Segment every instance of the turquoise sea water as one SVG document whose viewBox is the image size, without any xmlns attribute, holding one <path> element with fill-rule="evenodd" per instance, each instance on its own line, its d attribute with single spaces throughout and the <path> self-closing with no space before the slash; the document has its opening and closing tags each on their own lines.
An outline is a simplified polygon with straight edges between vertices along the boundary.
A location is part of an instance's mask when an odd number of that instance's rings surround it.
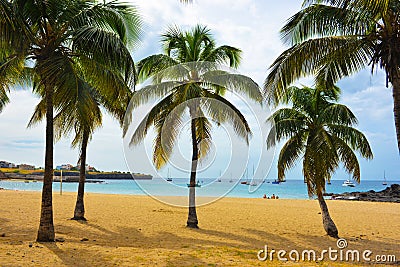
<svg viewBox="0 0 400 267">
<path fill-rule="evenodd" d="M 197 196 L 206 196 L 217 197 L 222 196 L 231 197 L 254 198 L 260 198 L 265 194 L 270 197 L 273 193 L 281 198 L 296 199 L 308 199 L 306 184 L 301 180 L 289 180 L 280 184 L 272 184 L 270 179 L 263 183 L 259 183 L 259 187 L 246 185 L 232 183 L 224 180 L 218 182 L 214 179 L 199 179 L 202 186 L 196 189 Z M 187 196 L 188 192 L 187 184 L 187 179 L 181 178 L 173 178 L 172 184 L 160 178 L 154 178 L 151 180 L 142 181 L 126 180 L 104 180 L 104 183 L 87 183 L 85 187 L 86 192 L 110 194 L 144 195 L 148 194 L 157 196 Z M 382 181 L 363 181 L 352 188 L 342 186 L 343 181 L 336 180 L 330 185 L 326 185 L 326 191 L 329 193 L 337 193 L 374 190 L 379 191 L 384 189 L 394 183 L 400 183 L 400 181 L 387 181 L 388 185 L 382 185 Z M 42 182 L 30 182 L 0 181 L 0 187 L 13 190 L 42 191 Z M 77 183 L 63 183 L 63 192 L 76 192 L 78 185 Z M 60 192 L 60 183 L 53 183 L 54 194 Z M 148 192 L 144 192 L 143 188 Z"/>
</svg>

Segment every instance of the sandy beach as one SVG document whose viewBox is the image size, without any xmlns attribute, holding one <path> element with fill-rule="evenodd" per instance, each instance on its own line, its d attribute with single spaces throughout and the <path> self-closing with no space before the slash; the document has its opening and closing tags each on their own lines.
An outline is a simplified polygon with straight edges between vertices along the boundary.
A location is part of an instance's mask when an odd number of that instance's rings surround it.
<svg viewBox="0 0 400 267">
<path fill-rule="evenodd" d="M 172 207 L 145 196 L 86 194 L 86 223 L 71 221 L 75 200 L 75 193 L 54 194 L 54 218 L 56 237 L 65 239 L 65 242 L 47 243 L 34 243 L 38 229 L 41 193 L 35 192 L 9 191 L 0 190 L 0 234 L 5 236 L 0 237 L 0 266 L 176 266 L 282 266 L 348 266 L 346 262 L 332 262 L 327 258 L 321 262 L 283 262 L 276 260 L 259 261 L 256 253 L 267 245 L 269 249 L 290 251 L 294 249 L 301 251 L 312 249 L 319 252 L 330 247 L 337 249 L 336 240 L 325 235 L 322 225 L 320 211 L 317 201 L 309 200 L 284 200 L 226 198 L 197 209 L 200 230 L 192 230 L 185 227 L 188 209 Z M 339 235 L 348 241 L 347 249 L 369 250 L 373 252 L 371 258 L 378 254 L 383 255 L 396 255 L 396 259 L 400 261 L 400 205 L 393 203 L 382 203 L 335 201 L 327 201 L 331 214 L 339 230 Z M 361 261 L 350 266 L 366 266 Z"/>
</svg>

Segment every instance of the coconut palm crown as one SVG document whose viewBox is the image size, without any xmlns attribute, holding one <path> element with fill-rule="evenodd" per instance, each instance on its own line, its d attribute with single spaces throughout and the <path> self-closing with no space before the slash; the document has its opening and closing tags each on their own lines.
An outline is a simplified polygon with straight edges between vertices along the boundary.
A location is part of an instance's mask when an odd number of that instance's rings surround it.
<svg viewBox="0 0 400 267">
<path fill-rule="evenodd" d="M 336 87 L 332 90 L 324 90 L 305 87 L 301 88 L 289 86 L 283 102 L 293 106 L 276 110 L 267 120 L 273 125 L 267 139 L 267 147 L 275 146 L 277 142 L 287 140 L 280 151 L 278 159 L 278 180 L 283 180 L 288 169 L 292 168 L 300 159 L 302 162 L 303 176 L 308 189 L 309 197 L 316 195 L 320 203 L 323 213 L 324 227 L 329 235 L 337 237 L 339 233 L 330 217 L 323 196 L 325 189 L 325 184 L 330 181 L 333 174 L 338 168 L 341 162 L 346 171 L 351 174 L 353 179 L 359 183 L 361 174 L 358 159 L 354 151 L 358 151 L 361 156 L 371 160 L 373 156 L 369 143 L 363 133 L 352 127 L 358 122 L 353 113 L 344 105 L 336 103 L 340 90 Z"/>
<path fill-rule="evenodd" d="M 192 160 L 189 191 L 189 210 L 187 226 L 197 228 L 198 224 L 195 203 L 196 172 L 198 161 L 206 156 L 211 144 L 212 123 L 209 117 L 218 124 L 225 123 L 232 125 L 236 134 L 247 142 L 252 133 L 243 114 L 227 99 L 221 95 L 228 89 L 243 94 L 256 101 L 261 102 L 262 96 L 259 88 L 254 81 L 247 77 L 224 70 L 220 65 L 225 64 L 231 67 L 238 67 L 240 59 L 240 50 L 230 46 L 216 46 L 216 42 L 207 27 L 198 25 L 185 32 L 176 27 L 170 27 L 168 31 L 162 35 L 162 42 L 165 54 L 151 55 L 137 63 L 138 79 L 142 81 L 149 77 L 152 77 L 152 84 L 137 91 L 131 102 L 132 109 L 155 98 L 162 98 L 149 112 L 146 118 L 141 122 L 131 138 L 131 145 L 135 145 L 142 141 L 150 128 L 154 127 L 156 134 L 153 150 L 153 161 L 156 168 L 161 168 L 167 163 L 175 144 L 186 116 L 190 117 L 190 129 L 192 144 Z"/>
<path fill-rule="evenodd" d="M 0 61 L 8 63 L 4 66 L 12 68 L 18 73 L 23 73 L 27 65 L 31 69 L 29 79 L 33 81 L 34 87 L 34 92 L 44 98 L 46 110 L 46 147 L 44 163 L 45 167 L 42 200 L 41 216 L 38 233 L 37 241 L 54 241 L 54 233 L 52 199 L 53 160 L 53 143 L 54 139 L 53 122 L 53 107 L 55 102 L 63 99 L 68 100 L 69 91 L 77 90 L 81 79 L 103 95 L 117 98 L 127 85 L 133 85 L 135 81 L 134 63 L 128 48 L 136 42 L 140 33 L 140 19 L 135 8 L 116 1 L 108 2 L 73 0 L 60 1 L 54 0 L 34 0 L 20 1 L 0 1 L 0 48 L 1 54 Z M 5 83 L 13 83 L 16 76 L 0 77 L 0 84 L 3 89 Z"/>
<path fill-rule="evenodd" d="M 386 73 L 386 85 L 391 84 L 392 88 L 394 104 L 394 115 L 399 151 L 400 149 L 400 2 L 396 0 L 306 0 L 303 4 L 302 10 L 291 17 L 281 30 L 282 39 L 292 47 L 282 53 L 272 64 L 264 85 L 265 93 L 270 102 L 276 104 L 285 93 L 285 89 L 299 78 L 309 75 L 316 77 L 316 84 L 321 83 L 325 87 L 332 87 L 339 80 L 344 77 L 349 76 L 363 69 L 367 66 L 371 66 L 372 71 L 379 67 Z"/>
</svg>

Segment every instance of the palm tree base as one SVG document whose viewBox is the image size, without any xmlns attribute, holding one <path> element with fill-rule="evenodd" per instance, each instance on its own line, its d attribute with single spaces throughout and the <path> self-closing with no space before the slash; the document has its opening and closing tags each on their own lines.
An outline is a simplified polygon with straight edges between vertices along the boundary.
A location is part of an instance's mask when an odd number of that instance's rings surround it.
<svg viewBox="0 0 400 267">
<path fill-rule="evenodd" d="M 55 242 L 55 239 L 54 230 L 49 229 L 45 231 L 43 231 L 39 230 L 38 235 L 36 241 L 37 242 Z"/>
<path fill-rule="evenodd" d="M 194 229 L 199 229 L 198 224 L 195 222 L 187 222 L 187 226 L 186 227 Z"/>
<path fill-rule="evenodd" d="M 321 210 L 322 216 L 322 220 L 324 229 L 328 235 L 329 236 L 330 236 L 337 239 L 339 238 L 338 234 L 338 230 L 335 224 L 330 216 L 327 205 L 323 197 L 322 192 L 319 192 L 318 195 L 318 200 Z"/>
<path fill-rule="evenodd" d="M 338 233 L 337 229 L 329 229 L 325 232 L 327 232 L 328 236 L 338 239 L 339 239 Z"/>
<path fill-rule="evenodd" d="M 84 217 L 80 217 L 74 216 L 74 217 L 70 219 L 72 220 L 82 221 L 86 221 L 88 220 Z"/>
<path fill-rule="evenodd" d="M 39 238 L 39 236 L 36 240 L 36 242 L 41 243 L 51 242 L 55 242 L 55 240 L 50 238 L 51 239 L 47 238 Z"/>
</svg>

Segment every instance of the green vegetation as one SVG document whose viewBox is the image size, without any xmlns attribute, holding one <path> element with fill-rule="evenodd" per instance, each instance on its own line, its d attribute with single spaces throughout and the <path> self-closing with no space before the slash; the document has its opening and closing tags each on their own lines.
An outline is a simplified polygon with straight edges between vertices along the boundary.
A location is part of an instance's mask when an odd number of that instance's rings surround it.
<svg viewBox="0 0 400 267">
<path fill-rule="evenodd" d="M 33 91 L 43 99 L 41 109 L 46 120 L 46 139 L 44 180 L 42 194 L 41 218 L 38 232 L 37 241 L 54 241 L 53 211 L 52 204 L 53 152 L 54 131 L 53 126 L 53 111 L 55 107 L 61 110 L 70 103 L 71 97 L 83 86 L 91 86 L 102 96 L 118 98 L 120 92 L 126 90 L 126 86 L 134 85 L 134 64 L 127 47 L 138 38 L 140 21 L 135 9 L 117 1 L 107 2 L 68 0 L 64 1 L 52 0 L 29 1 L 0 1 L 0 9 L 3 15 L 0 21 L 0 41 L 1 61 L 8 59 L 5 71 L 6 76 L 1 76 L 1 82 L 5 84 L 12 84 L 18 81 L 33 81 Z"/>
<path fill-rule="evenodd" d="M 298 160 L 302 159 L 303 173 L 309 196 L 317 196 L 322 211 L 324 230 L 332 237 L 338 237 L 338 231 L 329 214 L 323 195 L 325 191 L 325 185 L 342 162 L 345 169 L 356 182 L 360 183 L 360 169 L 357 157 L 353 151 L 358 151 L 363 158 L 372 159 L 373 155 L 366 137 L 359 131 L 352 127 L 358 122 L 356 118 L 347 106 L 337 103 L 340 90 L 336 86 L 334 90 L 321 90 L 321 88 L 297 87 L 289 87 L 286 91 L 286 98 L 281 100 L 286 104 L 292 104 L 292 107 L 282 108 L 273 113 L 268 119 L 273 126 L 268 136 L 267 143 L 268 147 L 276 146 L 276 142 L 287 140 L 280 152 L 278 160 L 278 178 L 283 181 L 286 171 L 294 166 Z"/>
<path fill-rule="evenodd" d="M 369 65 L 374 69 L 379 67 L 386 72 L 386 84 L 391 83 L 393 89 L 394 115 L 398 146 L 400 152 L 400 36 L 400 2 L 396 0 L 375 1 L 365 0 L 354 1 L 350 0 L 335 1 L 329 0 L 309 0 L 304 2 L 302 10 L 291 17 L 281 30 L 282 39 L 292 46 L 279 56 L 271 66 L 271 70 L 265 82 L 265 92 L 270 102 L 278 103 L 285 93 L 285 89 L 298 79 L 307 75 L 316 75 L 316 83 L 326 88 L 332 88 L 335 83 L 343 77 L 352 75 Z"/>
<path fill-rule="evenodd" d="M 217 64 L 226 63 L 235 68 L 239 65 L 241 50 L 230 46 L 217 46 L 208 28 L 199 25 L 185 32 L 176 27 L 170 28 L 162 37 L 162 42 L 165 49 L 165 54 L 152 55 L 138 62 L 138 77 L 142 81 L 149 77 L 153 77 L 153 84 L 137 91 L 132 101 L 133 109 L 154 97 L 163 97 L 149 112 L 148 115 L 140 124 L 133 135 L 131 141 L 131 146 L 141 142 L 146 135 L 149 128 L 154 126 L 156 137 L 154 141 L 153 160 L 156 168 L 161 168 L 167 163 L 179 133 L 177 129 L 181 128 L 183 118 L 188 110 L 190 118 L 190 123 L 192 146 L 192 160 L 189 191 L 189 209 L 187 227 L 198 228 L 195 199 L 196 174 L 198 161 L 206 156 L 210 148 L 212 124 L 205 115 L 207 115 L 218 123 L 227 123 L 233 125 L 237 135 L 247 142 L 251 132 L 246 120 L 239 110 L 220 94 L 229 87 L 258 101 L 262 102 L 262 97 L 257 85 L 249 78 L 239 75 L 231 74 L 222 70 Z"/>
<path fill-rule="evenodd" d="M 84 185 L 86 177 L 86 151 L 93 134 L 102 124 L 102 109 L 114 116 L 121 124 L 131 96 L 135 96 L 132 101 L 132 109 L 147 103 L 154 98 L 163 98 L 150 111 L 131 138 L 131 146 L 144 140 L 150 128 L 154 128 L 156 134 L 153 151 L 153 163 L 158 170 L 168 163 L 185 117 L 189 117 L 192 152 L 187 227 L 198 228 L 195 197 L 198 162 L 207 156 L 211 145 L 213 121 L 216 125 L 227 124 L 233 126 L 235 133 L 247 143 L 252 133 L 243 114 L 223 95 L 229 88 L 262 104 L 263 98 L 256 83 L 250 78 L 223 70 L 222 65 L 238 68 L 241 58 L 241 50 L 228 45 L 218 46 L 208 28 L 198 25 L 187 32 L 173 26 L 161 37 L 165 53 L 150 56 L 142 60 L 136 66 L 130 53 L 140 36 L 141 21 L 136 9 L 119 1 L 42 0 L 0 1 L 0 112 L 9 101 L 8 90 L 18 84 L 32 84 L 33 92 L 41 99 L 28 126 L 46 120 L 45 170 L 0 169 L 6 173 L 31 174 L 44 173 L 40 221 L 37 238 L 39 242 L 54 241 L 52 190 L 53 170 L 53 142 L 74 133 L 72 146 L 79 149 L 80 167 L 67 171 L 79 173 L 80 177 L 74 219 L 85 220 L 84 197 Z M 373 159 L 372 151 L 365 136 L 353 127 L 357 122 L 353 113 L 345 106 L 337 103 L 340 91 L 335 85 L 338 80 L 357 72 L 371 63 L 373 71 L 378 66 L 385 71 L 387 84 L 393 85 L 394 114 L 399 150 L 400 144 L 400 5 L 398 0 L 375 1 L 359 0 L 309 0 L 304 2 L 302 10 L 290 18 L 281 31 L 284 41 L 291 46 L 275 60 L 265 81 L 264 90 L 267 101 L 275 105 L 284 104 L 292 107 L 278 109 L 268 120 L 274 125 L 267 139 L 267 147 L 275 146 L 277 142 L 286 141 L 280 152 L 278 162 L 278 179 L 283 180 L 288 169 L 301 159 L 309 196 L 317 196 L 321 208 L 324 228 L 329 236 L 338 237 L 338 229 L 331 218 L 323 196 L 325 186 L 341 162 L 356 182 L 360 182 L 360 169 L 355 150 L 364 158 Z M 315 88 L 290 86 L 297 80 L 308 75 L 315 75 Z M 133 86 L 150 78 L 153 83 L 136 92 L 132 92 Z M 122 173 L 118 172 L 101 172 L 107 174 Z M 192 0 L 179 0 L 184 4 Z"/>
<path fill-rule="evenodd" d="M 43 170 L 21 170 L 14 168 L 0 168 L 0 172 L 1 171 L 5 173 L 17 173 L 21 174 L 26 175 L 37 173 L 42 173 L 45 171 Z"/>
<path fill-rule="evenodd" d="M 102 123 L 102 117 L 101 106 L 105 109 L 112 115 L 118 119 L 122 125 L 124 115 L 132 93 L 125 80 L 118 80 L 121 84 L 116 87 L 122 91 L 107 95 L 102 95 L 94 88 L 82 80 L 78 85 L 78 89 L 73 91 L 68 95 L 69 99 L 67 105 L 65 99 L 59 102 L 55 102 L 55 106 L 58 107 L 59 111 L 54 120 L 55 132 L 56 138 L 59 139 L 64 136 L 68 136 L 73 132 L 75 135 L 72 144 L 73 149 L 79 147 L 80 151 L 79 164 L 79 171 L 80 175 L 77 198 L 73 219 L 86 221 L 84 203 L 84 189 L 86 177 L 86 161 L 87 147 L 95 130 L 101 127 Z M 37 106 L 35 112 L 30 121 L 29 126 L 33 125 L 44 119 L 45 109 L 44 99 Z M 115 91 L 113 85 L 108 91 Z"/>
</svg>

